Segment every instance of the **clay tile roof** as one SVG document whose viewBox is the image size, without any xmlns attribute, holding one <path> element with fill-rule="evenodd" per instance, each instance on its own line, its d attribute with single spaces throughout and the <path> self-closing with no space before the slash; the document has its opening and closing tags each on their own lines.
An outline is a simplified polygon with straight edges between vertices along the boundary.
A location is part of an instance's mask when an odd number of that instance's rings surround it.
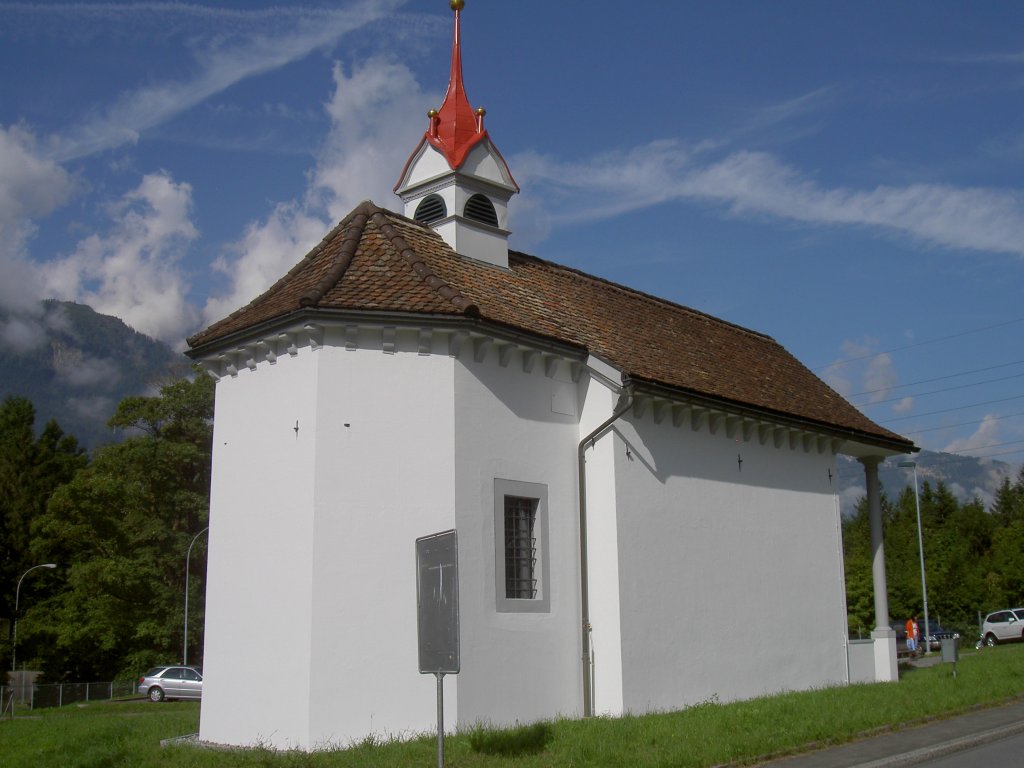
<svg viewBox="0 0 1024 768">
<path fill-rule="evenodd" d="M 301 312 L 344 311 L 466 317 L 551 340 L 603 358 L 635 382 L 702 399 L 811 422 L 907 450 L 914 448 L 910 441 L 873 423 L 771 338 L 708 315 L 529 255 L 510 251 L 508 271 L 459 256 L 430 228 L 365 201 L 343 220 L 310 253 L 259 298 L 187 340 L 196 358 L 262 328 Z"/>
</svg>

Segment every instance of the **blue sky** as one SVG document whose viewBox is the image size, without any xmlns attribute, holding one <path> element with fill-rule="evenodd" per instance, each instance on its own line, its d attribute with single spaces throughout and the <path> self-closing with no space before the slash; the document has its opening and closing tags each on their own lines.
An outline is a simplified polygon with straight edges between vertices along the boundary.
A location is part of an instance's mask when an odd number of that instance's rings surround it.
<svg viewBox="0 0 1024 768">
<path fill-rule="evenodd" d="M 655 294 L 772 336 L 875 419 L 926 447 L 1020 462 L 1024 456 L 1024 48 L 1024 4 L 983 2 L 582 2 L 468 0 L 463 17 L 463 68 L 470 101 L 487 109 L 487 127 L 523 190 L 511 208 L 512 247 Z M 51 296 L 83 302 L 181 348 L 184 337 L 250 300 L 290 267 L 363 198 L 397 209 L 392 187 L 447 85 L 452 15 L 445 0 L 338 0 L 306 3 L 0 2 L 0 305 L 9 313 L 0 340 L 22 350 L 40 342 L 37 299 Z"/>
</svg>

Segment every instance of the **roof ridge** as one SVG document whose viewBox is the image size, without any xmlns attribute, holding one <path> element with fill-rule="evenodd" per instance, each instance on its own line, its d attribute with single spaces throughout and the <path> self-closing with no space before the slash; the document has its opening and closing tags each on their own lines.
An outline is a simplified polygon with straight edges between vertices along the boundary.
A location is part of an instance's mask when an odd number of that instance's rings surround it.
<svg viewBox="0 0 1024 768">
<path fill-rule="evenodd" d="M 366 223 L 375 212 L 381 210 L 369 200 L 364 200 L 341 222 L 291 270 L 289 274 L 320 253 L 326 245 L 339 231 L 350 224 L 354 224 L 341 244 L 339 253 L 332 266 L 317 283 L 298 299 L 301 307 L 316 306 L 323 297 L 344 275 L 350 265 L 364 233 Z"/>
<path fill-rule="evenodd" d="M 369 205 L 374 209 L 370 217 L 375 225 L 380 229 L 382 235 L 387 238 L 417 276 L 427 285 L 465 314 L 479 315 L 479 308 L 445 280 L 436 274 L 418 253 L 411 247 L 389 219 L 391 213 L 370 203 Z"/>
<path fill-rule="evenodd" d="M 357 215 L 362 207 L 368 204 L 373 204 L 365 200 L 362 204 L 348 214 L 337 224 L 308 252 L 284 275 L 263 291 L 249 302 L 233 312 L 199 332 L 187 338 L 186 342 L 191 346 L 198 342 L 201 338 L 209 336 L 222 326 L 237 318 L 255 306 L 261 299 L 285 286 L 313 260 L 326 246 L 333 237 L 350 224 Z M 301 298 L 305 299 L 309 292 Z"/>
<path fill-rule="evenodd" d="M 692 315 L 706 319 L 720 325 L 730 327 L 751 335 L 779 344 L 779 342 L 769 335 L 717 317 L 708 313 L 645 292 L 599 276 L 590 274 L 577 268 L 551 261 L 523 252 L 510 250 L 508 255 L 537 262 L 546 266 L 569 274 L 582 282 L 599 283 L 615 290 L 654 304 L 683 311 Z"/>
</svg>

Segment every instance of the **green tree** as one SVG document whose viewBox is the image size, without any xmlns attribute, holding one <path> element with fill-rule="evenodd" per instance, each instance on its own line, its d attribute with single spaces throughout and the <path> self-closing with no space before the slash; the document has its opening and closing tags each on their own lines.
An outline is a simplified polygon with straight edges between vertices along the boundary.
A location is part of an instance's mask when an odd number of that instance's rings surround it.
<svg viewBox="0 0 1024 768">
<path fill-rule="evenodd" d="M 871 547 L 870 520 L 866 498 L 861 498 L 853 516 L 842 519 L 842 534 L 844 554 L 844 564 L 847 599 L 848 629 L 854 635 L 867 636 L 875 627 L 873 574 L 872 570 L 873 554 Z M 883 520 L 890 519 L 894 514 L 888 499 L 883 495 L 881 500 Z"/>
<path fill-rule="evenodd" d="M 978 499 L 956 506 L 946 517 L 942 526 L 929 529 L 925 541 L 928 587 L 932 618 L 941 616 L 944 624 L 966 628 L 976 623 L 974 617 L 980 605 L 981 597 L 986 592 L 985 575 L 990 568 L 992 539 L 996 523 Z"/>
<path fill-rule="evenodd" d="M 990 576 L 987 582 L 991 589 L 985 609 L 994 609 L 1005 607 L 1024 605 L 1024 519 L 1015 519 L 1006 526 L 997 530 L 993 537 Z"/>
<path fill-rule="evenodd" d="M 941 618 L 942 624 L 964 630 L 975 627 L 977 613 L 1024 604 L 1024 469 L 1014 482 L 1005 479 L 989 511 L 978 498 L 961 503 L 942 482 L 933 485 L 925 480 L 920 493 L 921 529 L 925 555 L 930 619 Z M 923 619 L 923 607 L 917 527 L 917 501 L 912 488 L 906 488 L 893 504 L 883 495 L 882 506 L 889 608 L 893 621 L 915 614 Z M 870 536 L 866 500 L 862 499 L 854 516 L 843 521 L 843 541 L 846 570 L 847 600 L 850 632 L 857 633 L 858 627 L 873 624 Z"/>
<path fill-rule="evenodd" d="M 993 516 L 1004 526 L 1010 524 L 1014 521 L 1024 519 L 1024 467 L 1022 467 L 1015 483 L 1011 483 L 1009 477 L 1004 477 L 1001 485 L 995 496 L 992 511 Z"/>
<path fill-rule="evenodd" d="M 86 464 L 86 458 L 76 439 L 63 433 L 55 421 L 47 422 L 39 436 L 35 436 L 35 408 L 28 399 L 11 396 L 0 405 L 0 585 L 0 616 L 10 619 L 14 618 L 17 583 L 24 572 L 43 561 L 35 560 L 30 550 L 32 524 L 43 513 L 52 494 Z M 44 573 L 23 583 L 22 598 L 32 595 L 38 588 L 53 593 L 54 585 L 43 583 Z M 25 638 L 23 624 L 19 628 L 19 646 L 23 652 L 32 650 L 31 637 Z M 5 658 L 9 658 L 10 635 L 6 633 L 0 641 Z"/>
<path fill-rule="evenodd" d="M 109 426 L 124 430 L 129 436 L 121 442 L 98 449 L 90 465 L 54 493 L 46 511 L 34 527 L 33 555 L 66 563 L 66 588 L 39 608 L 52 618 L 53 643 L 37 651 L 42 668 L 50 680 L 97 680 L 137 674 L 151 664 L 180 658 L 184 613 L 185 555 L 192 537 L 206 526 L 209 495 L 213 382 L 203 374 L 191 380 L 174 381 L 162 387 L 159 397 L 130 397 L 122 401 Z M 203 575 L 201 548 L 198 544 L 192 560 L 190 607 L 194 627 L 202 627 Z M 200 632 L 190 632 L 190 660 L 197 660 Z"/>
</svg>

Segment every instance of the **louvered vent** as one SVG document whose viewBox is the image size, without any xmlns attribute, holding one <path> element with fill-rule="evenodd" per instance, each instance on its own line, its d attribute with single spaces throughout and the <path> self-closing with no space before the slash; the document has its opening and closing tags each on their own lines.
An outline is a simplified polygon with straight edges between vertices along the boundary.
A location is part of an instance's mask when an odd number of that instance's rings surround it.
<svg viewBox="0 0 1024 768">
<path fill-rule="evenodd" d="M 417 207 L 415 212 L 414 219 L 420 223 L 429 224 L 445 217 L 447 213 L 445 202 L 439 195 L 433 194 L 424 198 Z"/>
<path fill-rule="evenodd" d="M 478 221 L 490 225 L 494 227 L 498 227 L 498 221 L 495 209 L 493 205 L 488 198 L 481 194 L 475 194 L 467 200 L 465 207 L 464 214 L 466 218 Z"/>
</svg>

